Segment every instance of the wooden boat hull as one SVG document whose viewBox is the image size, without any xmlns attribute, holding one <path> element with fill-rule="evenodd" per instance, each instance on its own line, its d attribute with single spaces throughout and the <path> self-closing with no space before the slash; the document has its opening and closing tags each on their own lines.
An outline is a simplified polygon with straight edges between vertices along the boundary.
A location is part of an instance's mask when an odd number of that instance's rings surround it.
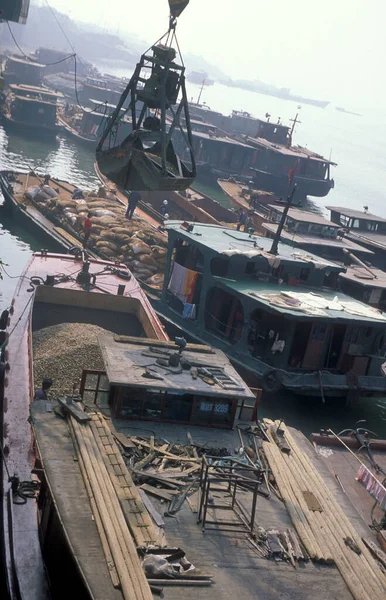
<svg viewBox="0 0 386 600">
<path fill-rule="evenodd" d="M 30 406 L 34 390 L 32 345 L 33 331 L 52 325 L 69 322 L 81 322 L 99 325 L 116 333 L 131 334 L 134 320 L 141 325 L 141 331 L 152 337 L 169 341 L 149 302 L 133 277 L 123 279 L 109 270 L 117 265 L 107 261 L 90 261 L 90 273 L 97 273 L 97 286 L 91 291 L 86 293 L 73 277 L 51 285 L 31 284 L 31 278 L 38 278 L 43 282 L 50 275 L 79 272 L 83 264 L 73 256 L 36 253 L 31 259 L 17 286 L 6 331 L 8 335 L 4 355 L 4 359 L 10 367 L 5 372 L 0 387 L 2 398 L 0 415 L 1 423 L 0 434 L 10 474 L 17 473 L 21 481 L 31 481 L 31 468 L 40 466 L 36 462 L 36 450 L 29 420 Z M 49 520 L 48 506 L 38 508 L 54 528 L 50 530 L 51 537 L 44 537 L 42 549 L 40 543 L 37 501 L 30 499 L 24 504 L 15 504 L 7 473 L 1 460 L 2 486 L 4 491 L 0 504 L 1 530 L 3 534 L 0 539 L 1 556 L 4 560 L 8 592 L 10 600 L 49 600 L 50 594 L 42 551 L 47 555 L 53 547 L 56 552 L 63 551 L 55 535 L 63 528 L 67 542 L 66 561 L 81 574 L 84 590 L 90 587 L 81 567 L 82 553 L 76 555 L 71 541 L 71 527 L 61 528 L 60 523 L 64 518 Z M 124 296 L 118 294 L 118 287 L 124 283 Z"/>
<path fill-rule="evenodd" d="M 70 246 L 62 237 L 54 235 L 53 231 L 48 231 L 44 226 L 43 220 L 36 219 L 16 201 L 9 183 L 6 173 L 0 171 L 0 188 L 4 198 L 3 209 L 9 211 L 20 223 L 25 229 L 37 237 L 38 237 L 42 244 L 42 247 L 48 247 L 49 251 L 66 252 Z"/>
<path fill-rule="evenodd" d="M 86 147 L 92 151 L 96 149 L 97 142 L 97 138 L 92 139 L 81 135 L 73 128 L 67 123 L 63 117 L 59 115 L 58 120 L 62 127 L 62 132 L 69 136 L 70 138 L 75 140 L 76 142 L 84 147 Z"/>
<path fill-rule="evenodd" d="M 334 179 L 317 179 L 302 177 L 295 174 L 292 182 L 297 184 L 296 195 L 298 201 L 304 201 L 307 196 L 320 197 L 326 197 L 330 191 L 334 186 Z M 273 173 L 256 169 L 253 169 L 254 173 L 254 179 L 256 187 L 273 193 L 279 197 L 286 198 L 288 193 L 288 174 L 278 175 Z"/>
<path fill-rule="evenodd" d="M 51 138 L 55 138 L 62 129 L 61 125 L 44 126 L 29 122 L 21 122 L 15 120 L 7 114 L 4 113 L 1 115 L 2 123 L 7 131 L 24 136 L 42 138 L 40 137 Z"/>
</svg>

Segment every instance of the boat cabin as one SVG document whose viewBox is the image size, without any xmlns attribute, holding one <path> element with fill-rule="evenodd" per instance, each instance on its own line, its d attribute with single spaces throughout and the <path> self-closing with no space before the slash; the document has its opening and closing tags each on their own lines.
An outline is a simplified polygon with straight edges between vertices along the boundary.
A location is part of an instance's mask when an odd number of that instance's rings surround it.
<svg viewBox="0 0 386 600">
<path fill-rule="evenodd" d="M 278 196 L 286 197 L 288 193 L 288 173 L 296 166 L 293 182 L 297 184 L 296 195 L 303 197 L 309 195 L 319 197 L 326 196 L 334 185 L 334 181 L 331 176 L 331 166 L 336 166 L 333 162 L 301 146 L 290 146 L 276 143 L 260 137 L 256 138 L 247 137 L 245 141 L 257 150 L 255 165 L 253 166 L 256 187 L 274 192 Z"/>
<path fill-rule="evenodd" d="M 279 370 L 280 385 L 294 390 L 320 394 L 320 381 L 316 371 L 327 370 L 332 379 L 323 374 L 331 394 L 348 390 L 345 374 L 351 371 L 356 376 L 364 376 L 363 387 L 367 389 L 379 384 L 386 389 L 386 383 L 378 381 L 379 369 L 385 349 L 386 318 L 378 311 L 336 291 L 339 275 L 345 267 L 281 243 L 276 255 L 270 254 L 272 240 L 210 224 L 167 222 L 169 245 L 164 285 L 160 305 L 160 314 L 199 339 L 221 348 L 233 360 L 262 378 L 271 370 Z M 310 375 L 309 384 L 296 378 L 295 373 L 306 373 Z"/>
<path fill-rule="evenodd" d="M 46 127 L 56 127 L 56 104 L 49 101 L 19 95 L 15 95 L 10 105 L 10 110 L 11 118 L 18 123 L 29 122 L 33 122 L 35 127 L 41 126 Z"/>
<path fill-rule="evenodd" d="M 81 101 L 91 107 L 96 101 L 100 103 L 108 102 L 116 106 L 118 103 L 122 93 L 122 90 L 111 89 L 108 85 L 107 80 L 101 79 L 88 78 L 83 84 L 83 88 L 80 94 Z"/>
<path fill-rule="evenodd" d="M 238 141 L 224 135 L 213 126 L 209 131 L 204 131 L 192 130 L 193 146 L 197 165 L 208 165 L 213 172 L 219 175 L 229 175 L 229 174 L 250 176 L 250 168 L 254 163 L 256 152 L 251 146 L 243 142 Z M 181 133 L 175 131 L 173 135 L 173 140 L 176 151 L 182 155 L 182 159 L 188 155 L 186 142 Z"/>
<path fill-rule="evenodd" d="M 352 241 L 345 238 L 342 229 L 338 224 L 328 220 L 319 214 L 294 208 L 290 208 L 287 215 L 281 237 L 282 241 L 332 260 L 343 261 L 343 249 L 347 250 L 361 256 L 371 256 L 372 252 Z M 267 206 L 266 211 L 267 220 L 262 225 L 266 236 L 270 238 L 274 238 L 285 207 L 271 204 Z"/>
<path fill-rule="evenodd" d="M 260 119 L 252 117 L 249 113 L 241 111 L 237 111 L 233 110 L 231 117 L 231 133 L 234 135 L 244 135 L 252 137 L 265 139 L 277 144 L 288 144 L 290 127 L 281 124 L 280 122 L 276 123 L 268 121 L 264 121 Z"/>
<path fill-rule="evenodd" d="M 386 273 L 382 270 L 373 266 L 363 266 L 354 264 L 345 268 L 346 272 L 340 274 L 339 279 L 339 286 L 342 291 L 356 299 L 380 310 L 386 313 Z"/>
<path fill-rule="evenodd" d="M 345 237 L 364 247 L 373 252 L 371 262 L 381 269 L 385 269 L 386 249 L 386 219 L 368 212 L 367 209 L 363 211 L 356 210 L 343 207 L 327 206 L 326 208 L 331 211 L 331 220 L 335 223 L 339 224 L 345 231 Z"/>
<path fill-rule="evenodd" d="M 41 63 L 45 65 L 44 74 L 45 75 L 57 73 L 69 73 L 74 67 L 74 61 L 69 59 L 69 52 L 45 47 L 39 47 L 36 51 L 37 60 Z M 77 67 L 82 67 L 82 65 L 78 63 Z"/>
<path fill-rule="evenodd" d="M 255 417 L 257 406 L 257 398 L 240 377 L 222 351 L 206 346 L 188 344 L 184 347 L 171 343 L 161 343 L 157 340 L 126 337 L 105 334 L 98 336 L 106 373 L 84 371 L 81 387 L 83 398 L 89 402 L 93 399 L 101 406 L 110 407 L 113 418 L 158 421 L 224 428 L 232 428 L 236 417 L 251 419 Z"/>
<path fill-rule="evenodd" d="M 108 103 L 103 103 L 98 110 L 83 112 L 81 118 L 79 126 L 80 134 L 96 138 L 101 135 L 101 133 L 106 125 L 106 121 L 115 108 L 116 107 Z M 119 123 L 117 130 L 117 143 L 120 143 L 131 133 L 132 129 L 131 119 L 125 115 Z M 90 103 L 95 106 L 99 104 L 97 100 L 91 98 Z M 121 113 L 123 116 L 123 109 Z"/>
<path fill-rule="evenodd" d="M 44 72 L 45 66 L 44 64 L 37 63 L 18 56 L 8 56 L 6 59 L 6 66 L 3 74 L 7 86 L 13 83 L 20 83 L 33 86 L 40 86 Z"/>
<path fill-rule="evenodd" d="M 9 87 L 12 93 L 21 97 L 32 98 L 49 102 L 56 103 L 58 99 L 62 99 L 64 94 L 43 87 L 26 85 L 22 84 L 11 84 Z"/>
</svg>

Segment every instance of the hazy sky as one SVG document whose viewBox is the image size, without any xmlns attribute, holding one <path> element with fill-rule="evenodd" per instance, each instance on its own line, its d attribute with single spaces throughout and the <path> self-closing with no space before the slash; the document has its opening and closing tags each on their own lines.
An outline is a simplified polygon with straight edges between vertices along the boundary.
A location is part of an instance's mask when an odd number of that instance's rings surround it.
<svg viewBox="0 0 386 600">
<path fill-rule="evenodd" d="M 248 0 L 190 0 L 190 4 L 180 18 L 177 30 L 182 51 L 201 55 L 234 78 L 260 79 L 284 87 L 291 87 L 292 91 L 321 99 L 328 99 L 352 108 L 379 108 L 385 104 L 386 76 L 384 61 L 386 54 L 386 4 L 384 0 Z M 149 42 L 155 41 L 168 26 L 168 0 L 49 0 L 52 6 L 76 19 L 106 27 L 123 36 L 126 30 Z"/>
</svg>

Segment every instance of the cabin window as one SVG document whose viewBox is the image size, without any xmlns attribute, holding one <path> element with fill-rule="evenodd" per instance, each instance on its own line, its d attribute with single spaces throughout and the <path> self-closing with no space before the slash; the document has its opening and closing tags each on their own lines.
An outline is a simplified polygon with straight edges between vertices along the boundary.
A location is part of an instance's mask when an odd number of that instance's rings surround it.
<svg viewBox="0 0 386 600">
<path fill-rule="evenodd" d="M 288 363 L 289 367 L 294 368 L 301 368 L 305 356 L 312 327 L 312 323 L 307 321 L 297 323 L 289 355 Z"/>
<path fill-rule="evenodd" d="M 102 371 L 84 370 L 82 374 L 80 389 L 80 394 L 84 402 L 90 404 L 96 404 L 102 407 L 107 407 L 109 403 L 110 385 L 106 373 Z"/>
<path fill-rule="evenodd" d="M 114 405 L 115 416 L 119 418 L 138 419 L 166 422 L 187 423 L 205 426 L 214 426 L 228 428 L 232 426 L 237 406 L 237 398 L 210 397 L 181 393 L 177 391 L 171 392 L 154 388 L 140 388 L 122 387 L 116 389 Z"/>
<path fill-rule="evenodd" d="M 245 266 L 245 274 L 251 275 L 255 274 L 256 270 L 256 263 L 253 261 L 248 261 Z"/>
<path fill-rule="evenodd" d="M 347 227 L 349 226 L 349 222 L 350 220 L 348 216 L 340 214 L 339 216 L 339 220 L 341 224 L 345 227 Z"/>
<path fill-rule="evenodd" d="M 310 272 L 310 269 L 308 268 L 302 268 L 300 272 L 300 280 L 303 281 L 308 281 Z"/>
<path fill-rule="evenodd" d="M 332 330 L 330 340 L 329 346 L 324 366 L 329 369 L 337 369 L 339 365 L 339 361 L 346 332 L 346 325 L 335 325 Z"/>
<path fill-rule="evenodd" d="M 359 228 L 360 224 L 359 219 L 354 219 L 352 223 L 352 228 L 357 229 Z"/>
<path fill-rule="evenodd" d="M 226 277 L 228 273 L 229 263 L 230 265 L 230 260 L 229 258 L 221 257 L 217 256 L 219 257 L 215 257 L 211 260 L 211 264 L 210 266 L 212 275 L 222 277 Z"/>
<path fill-rule="evenodd" d="M 366 229 L 369 231 L 377 231 L 379 226 L 379 224 L 374 222 L 368 221 L 366 223 Z"/>
<path fill-rule="evenodd" d="M 223 289 L 213 287 L 208 291 L 206 303 L 205 318 L 205 323 L 206 329 L 213 332 L 217 335 L 226 338 L 229 342 L 234 343 L 238 342 L 241 336 L 244 323 L 244 312 L 243 307 L 239 299 Z"/>
<path fill-rule="evenodd" d="M 203 255 L 199 249 L 195 246 L 187 243 L 181 240 L 177 240 L 175 243 L 175 251 L 174 260 L 179 264 L 187 269 L 194 270 L 194 271 L 203 272 L 204 263 L 204 259 Z"/>
<path fill-rule="evenodd" d="M 324 276 L 323 284 L 323 288 L 324 287 L 332 289 L 337 289 L 338 275 L 337 273 L 333 271 L 334 272 L 326 272 Z"/>
</svg>

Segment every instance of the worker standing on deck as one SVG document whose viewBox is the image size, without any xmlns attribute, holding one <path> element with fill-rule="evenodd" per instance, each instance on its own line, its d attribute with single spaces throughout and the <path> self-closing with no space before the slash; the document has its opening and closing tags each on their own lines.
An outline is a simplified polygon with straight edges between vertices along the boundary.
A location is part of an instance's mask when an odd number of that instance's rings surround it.
<svg viewBox="0 0 386 600">
<path fill-rule="evenodd" d="M 83 227 L 84 233 L 83 247 L 85 248 L 90 236 L 92 229 L 92 214 L 89 212 L 87 216 L 84 221 Z"/>
<path fill-rule="evenodd" d="M 240 231 L 241 226 L 245 224 L 247 216 L 243 209 L 240 209 L 238 217 L 237 230 Z"/>
<path fill-rule="evenodd" d="M 53 383 L 52 379 L 46 378 L 44 378 L 42 383 L 42 387 L 36 390 L 34 396 L 34 400 L 48 400 L 47 393 L 53 384 Z"/>
<path fill-rule="evenodd" d="M 142 198 L 140 193 L 137 191 L 133 191 L 130 193 L 126 215 L 124 216 L 130 220 L 133 216 L 138 203 Z"/>
<path fill-rule="evenodd" d="M 165 220 L 165 216 L 168 212 L 168 201 L 169 200 L 165 199 L 162 204 L 160 209 L 160 213 Z"/>
</svg>

